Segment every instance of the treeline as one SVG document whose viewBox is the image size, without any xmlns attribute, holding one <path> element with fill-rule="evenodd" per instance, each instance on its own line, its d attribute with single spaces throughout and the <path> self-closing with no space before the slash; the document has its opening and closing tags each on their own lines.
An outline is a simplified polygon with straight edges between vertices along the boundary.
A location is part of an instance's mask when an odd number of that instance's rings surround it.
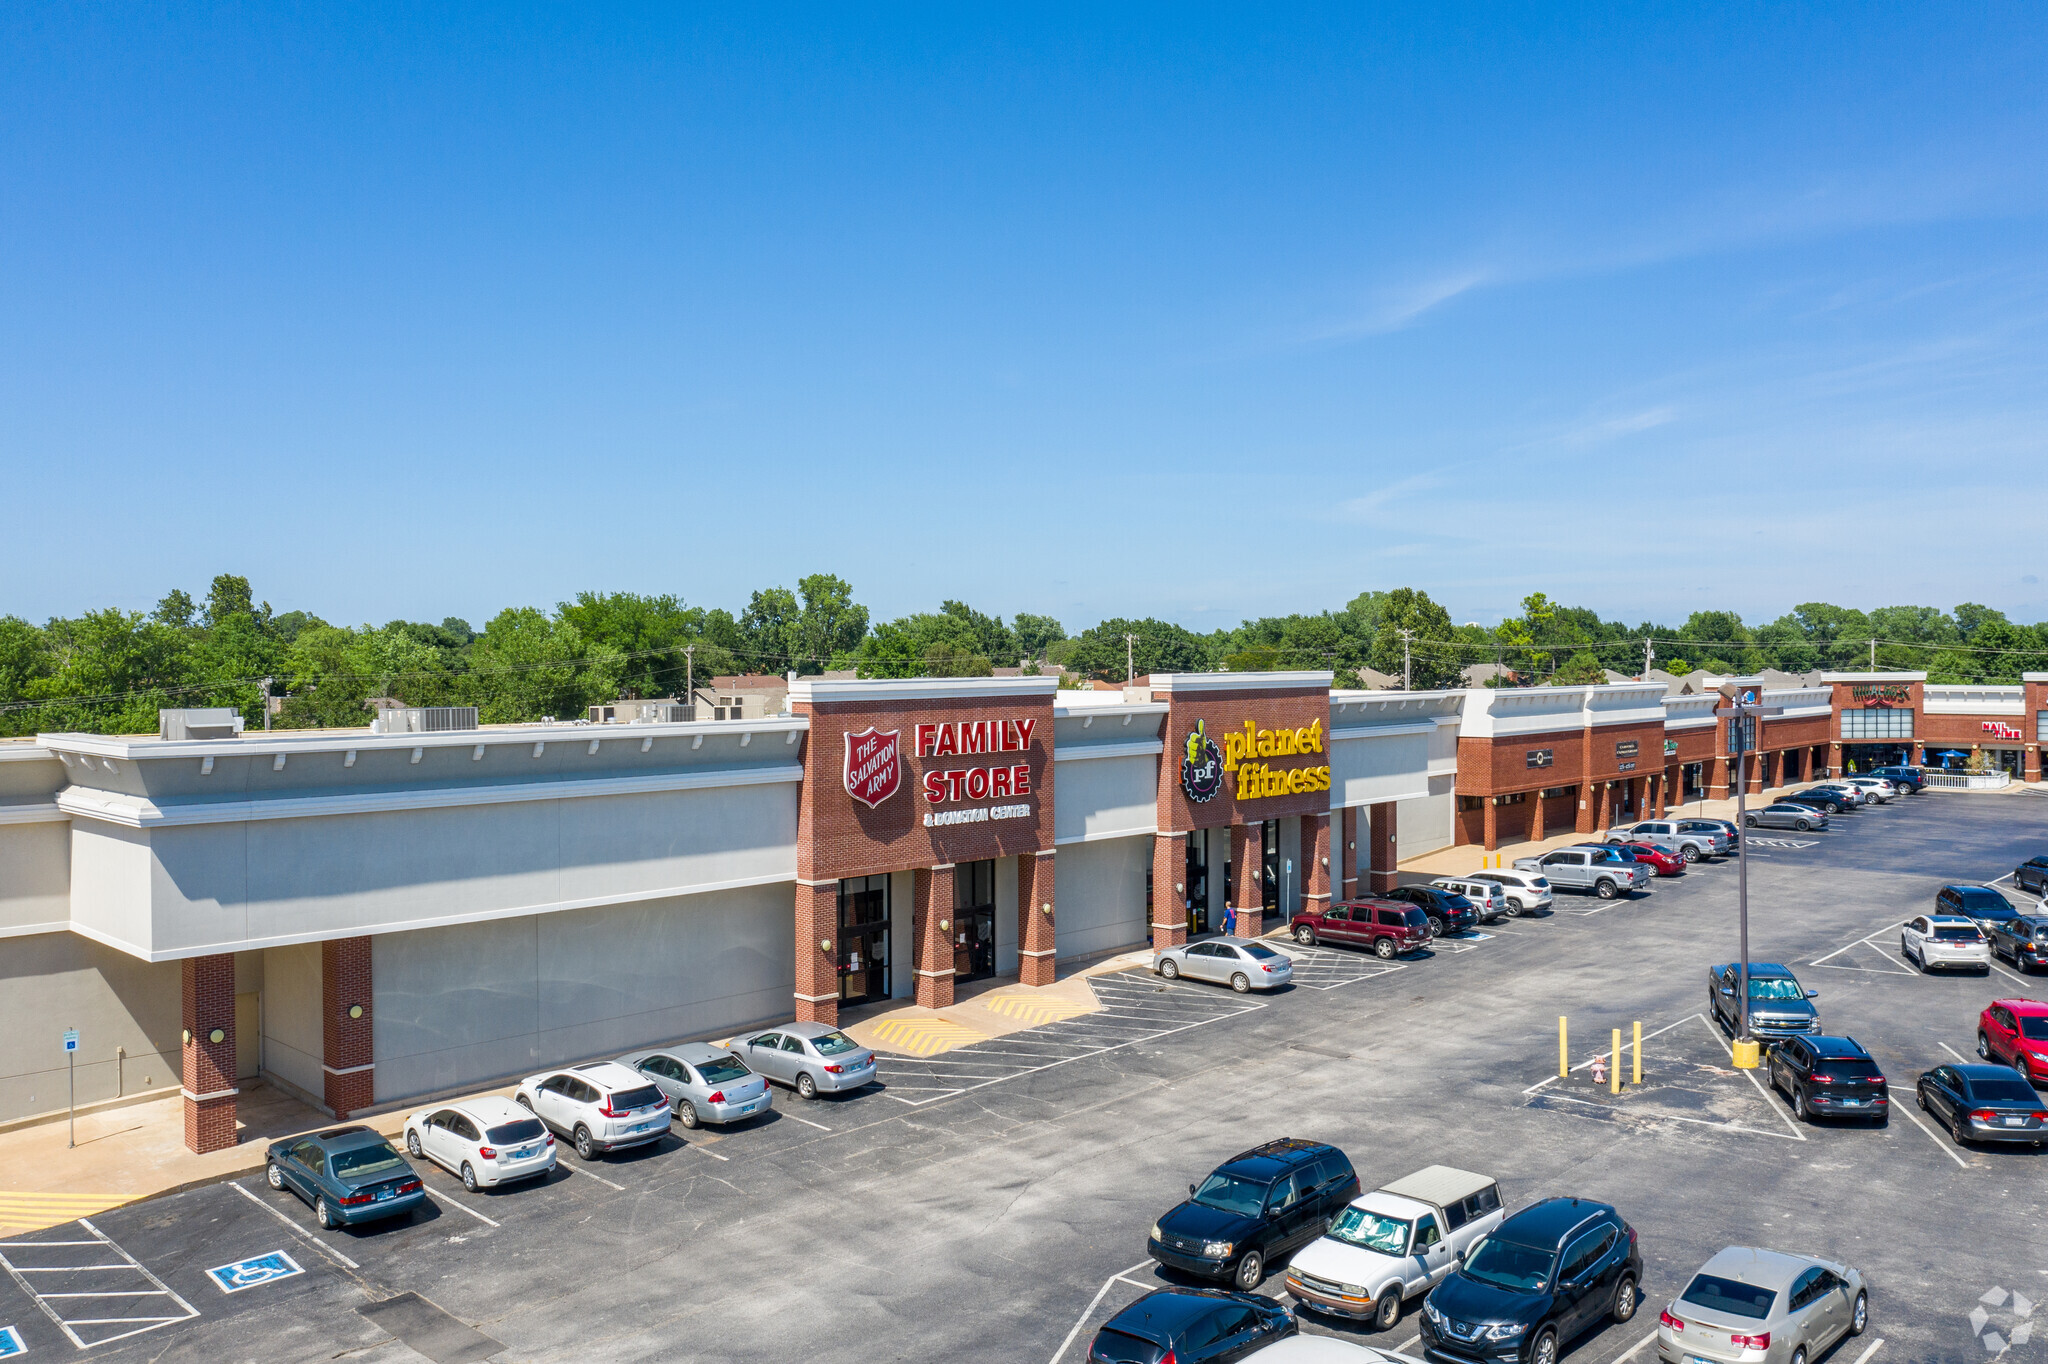
<svg viewBox="0 0 2048 1364">
<path fill-rule="evenodd" d="M 588 705 L 627 696 L 674 696 L 719 674 L 846 671 L 877 677 L 989 675 L 995 668 L 1060 669 L 1070 685 L 1158 672 L 1333 669 L 1341 686 L 1361 686 L 1369 670 L 1423 689 L 1461 685 L 1466 666 L 1491 662 L 1509 671 L 1508 685 L 1600 682 L 1607 671 L 1640 674 L 1648 645 L 1655 666 L 1676 673 L 1869 669 L 1926 671 L 1935 682 L 2014 682 L 2026 671 L 2048 671 L 2048 626 L 2024 626 L 1983 605 L 1855 609 L 1810 602 L 1769 623 L 1750 627 L 1732 612 L 1694 612 L 1682 625 L 1623 624 L 1531 594 L 1518 615 L 1494 627 L 1454 623 L 1443 607 L 1413 588 L 1362 592 L 1340 610 L 1262 618 L 1201 635 L 1161 619 L 1106 619 L 1072 637 L 1054 617 L 1021 612 L 1008 621 L 950 600 L 937 610 L 874 624 L 846 581 L 825 573 L 755 592 L 741 612 L 687 605 L 679 596 L 585 592 L 552 608 L 507 607 L 478 630 L 462 619 L 344 626 L 254 600 L 247 578 L 219 575 L 201 603 L 174 589 L 149 614 L 109 609 L 37 624 L 0 615 L 0 734 L 46 731 L 154 732 L 159 707 L 232 706 L 260 728 L 266 692 L 282 706 L 274 723 L 284 728 L 362 726 L 373 696 L 413 705 L 475 705 L 486 723 L 580 717 Z"/>
</svg>

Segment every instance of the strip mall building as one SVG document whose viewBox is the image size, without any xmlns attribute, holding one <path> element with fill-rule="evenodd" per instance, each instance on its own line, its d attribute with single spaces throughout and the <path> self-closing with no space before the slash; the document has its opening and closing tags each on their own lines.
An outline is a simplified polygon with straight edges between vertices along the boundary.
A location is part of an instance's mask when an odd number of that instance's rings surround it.
<svg viewBox="0 0 2048 1364">
<path fill-rule="evenodd" d="M 1294 908 L 1367 884 L 1391 886 L 1397 860 L 1449 843 L 1462 694 L 1332 691 L 1328 673 L 1170 675 L 1124 693 L 1056 692 L 1052 678 L 794 682 L 785 715 L 698 722 L 515 726 L 440 732 L 299 731 L 194 740 L 54 734 L 0 745 L 0 1121 L 65 1106 L 64 1028 L 79 1029 L 78 1103 L 183 1090 L 188 1145 L 203 1151 L 233 1142 L 238 1091 L 258 1079 L 340 1115 L 432 1094 L 473 1089 L 557 1063 L 798 1016 L 826 1020 L 882 998 L 945 1005 L 959 982 L 1002 976 L 1047 983 L 1059 962 L 1210 931 L 1254 935 Z"/>
</svg>

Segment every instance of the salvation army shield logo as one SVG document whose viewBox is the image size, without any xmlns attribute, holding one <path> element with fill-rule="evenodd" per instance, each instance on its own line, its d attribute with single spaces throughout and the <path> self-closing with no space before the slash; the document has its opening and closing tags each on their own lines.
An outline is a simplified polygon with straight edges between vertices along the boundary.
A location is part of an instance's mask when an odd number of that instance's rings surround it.
<svg viewBox="0 0 2048 1364">
<path fill-rule="evenodd" d="M 1194 803 L 1208 803 L 1222 790 L 1222 754 L 1212 739 L 1206 734 L 1206 721 L 1199 721 L 1186 740 L 1180 779 L 1184 794 Z"/>
<path fill-rule="evenodd" d="M 894 795 L 901 785 L 902 769 L 898 741 L 900 730 L 881 732 L 872 726 L 863 732 L 846 732 L 843 780 L 846 789 L 853 798 L 872 808 Z"/>
</svg>

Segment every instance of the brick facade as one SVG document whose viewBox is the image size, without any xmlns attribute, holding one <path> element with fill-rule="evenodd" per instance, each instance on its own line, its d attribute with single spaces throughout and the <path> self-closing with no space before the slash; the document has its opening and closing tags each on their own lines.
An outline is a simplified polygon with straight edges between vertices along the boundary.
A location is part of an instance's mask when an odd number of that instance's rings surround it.
<svg viewBox="0 0 2048 1364">
<path fill-rule="evenodd" d="M 1398 836 L 1396 803 L 1382 802 L 1370 806 L 1368 894 L 1382 894 L 1398 886 L 1397 857 Z"/>
<path fill-rule="evenodd" d="M 373 1028 L 372 944 L 369 936 L 322 941 L 322 993 L 323 1071 L 325 1104 L 339 1120 L 374 1105 L 375 1082 Z"/>
<path fill-rule="evenodd" d="M 1251 831 L 1258 826 L 1239 823 L 1230 825 L 1231 862 L 1233 869 L 1232 886 L 1233 936 L 1243 939 L 1260 937 L 1263 931 L 1263 852 L 1254 841 Z"/>
<path fill-rule="evenodd" d="M 1152 844 L 1152 901 L 1150 931 L 1154 949 L 1159 950 L 1183 944 L 1187 938 L 1184 883 L 1186 872 L 1186 834 L 1163 832 L 1154 836 Z"/>
<path fill-rule="evenodd" d="M 1017 860 L 1019 971 L 1020 984 L 1032 986 L 1050 985 L 1055 978 L 1056 911 L 1055 906 L 1056 867 L 1054 851 L 1048 850 L 1042 853 L 1021 855 Z"/>
<path fill-rule="evenodd" d="M 235 1146 L 237 1138 L 237 1107 L 234 954 L 225 953 L 183 959 L 181 963 L 182 995 L 181 1080 L 183 1098 L 185 1143 L 190 1151 L 202 1154 Z"/>
<path fill-rule="evenodd" d="M 1348 901 L 1356 897 L 1358 884 L 1358 808 L 1346 806 L 1341 813 L 1341 840 L 1337 851 L 1341 858 L 1341 881 L 1338 886 L 1338 892 L 1343 900 Z"/>
<path fill-rule="evenodd" d="M 954 1001 L 954 960 L 952 923 L 954 896 L 954 865 L 948 864 L 936 867 L 917 869 L 914 877 L 913 960 L 915 1003 L 921 1007 L 936 1009 L 949 1007 Z"/>
<path fill-rule="evenodd" d="M 1314 910 L 1326 908 L 1330 900 L 1331 890 L 1330 862 L 1331 854 L 1331 824 L 1329 815 L 1325 813 L 1312 816 L 1303 816 L 1300 825 L 1300 856 L 1302 896 L 1305 909 Z"/>
<path fill-rule="evenodd" d="M 838 1022 L 838 914 L 839 884 L 836 879 L 818 883 L 799 881 L 795 891 L 795 1017 L 800 1021 L 834 1023 Z"/>
</svg>

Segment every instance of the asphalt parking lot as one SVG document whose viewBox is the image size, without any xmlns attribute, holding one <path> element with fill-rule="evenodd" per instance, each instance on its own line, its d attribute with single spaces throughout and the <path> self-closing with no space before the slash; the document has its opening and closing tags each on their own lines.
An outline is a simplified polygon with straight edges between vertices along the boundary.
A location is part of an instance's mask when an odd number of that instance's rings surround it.
<svg viewBox="0 0 2048 1364">
<path fill-rule="evenodd" d="M 1145 1260 L 1145 1230 L 1198 1177 L 1237 1151 L 1282 1134 L 1335 1141 L 1372 1185 L 1439 1161 L 1498 1176 L 1511 1208 L 1556 1192 L 1609 1200 L 1638 1228 L 1646 1264 L 1644 1311 L 1579 1342 L 1565 1357 L 1590 1364 L 1649 1361 L 1657 1309 L 1722 1245 L 1763 1244 L 1849 1261 L 1872 1281 L 1871 1332 L 1834 1351 L 1845 1363 L 2048 1358 L 2030 1329 L 2033 1302 L 2048 1297 L 2048 1247 L 2041 1235 L 2048 1157 L 2027 1150 L 1964 1150 L 1912 1119 L 1911 1082 L 1925 1068 L 1972 1053 L 1977 1010 L 1994 995 L 2048 993 L 2010 976 L 1925 978 L 1899 962 L 1895 926 L 1947 880 L 1994 879 L 2048 845 L 2048 806 L 2038 797 L 1929 794 L 1840 818 L 1828 833 L 1758 836 L 1750 862 L 1753 956 L 1791 964 L 1818 999 L 1828 1031 L 1854 1034 L 1880 1060 L 1899 1100 L 1890 1127 L 1804 1127 L 1743 1071 L 1705 1015 L 1707 965 L 1735 957 L 1735 866 L 1708 863 L 1626 902 L 1561 897 L 1557 909 L 1392 965 L 1340 950 L 1307 951 L 1291 991 L 1254 997 L 1137 972 L 1100 978 L 1103 1011 L 919 1061 L 884 1059 L 885 1087 L 809 1104 L 778 1091 L 775 1116 L 724 1132 L 701 1130 L 586 1165 L 570 1154 L 545 1185 L 469 1194 L 445 1171 L 427 1170 L 432 1208 L 396 1223 L 322 1234 L 303 1205 L 252 1176 L 135 1205 L 0 1245 L 0 1327 L 13 1326 L 32 1358 L 458 1360 L 1081 1360 L 1094 1326 L 1161 1278 Z M 1570 1016 L 1575 1065 L 1639 1020 L 1647 1037 L 1645 1084 L 1615 1099 L 1585 1077 L 1556 1080 L 1558 1015 Z M 1409 1322 L 1357 1338 L 1399 1348 L 1415 1334 Z M 276 1254 L 228 1283 L 207 1271 Z"/>
</svg>

